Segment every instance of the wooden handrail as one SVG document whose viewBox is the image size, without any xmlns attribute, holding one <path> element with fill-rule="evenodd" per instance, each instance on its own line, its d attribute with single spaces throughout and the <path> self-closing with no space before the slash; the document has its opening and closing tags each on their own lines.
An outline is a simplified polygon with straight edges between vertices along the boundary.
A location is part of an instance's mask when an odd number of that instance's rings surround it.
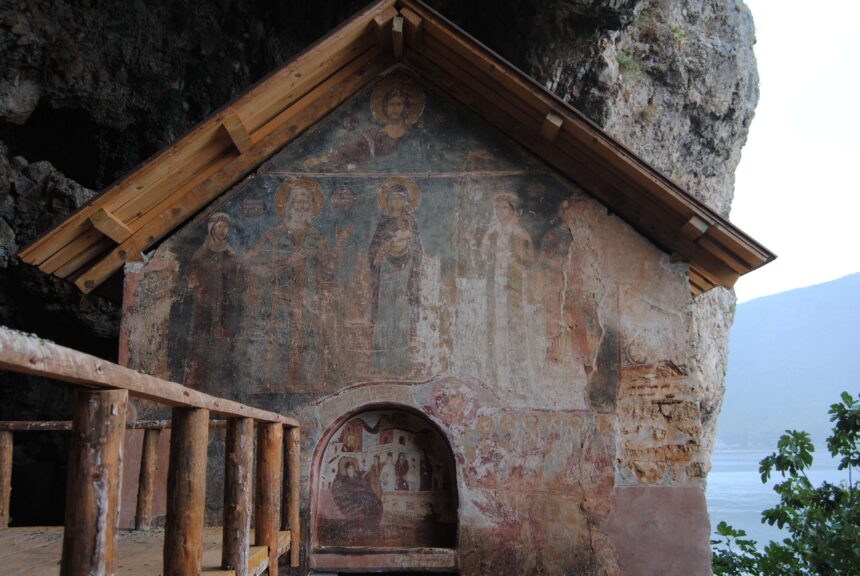
<svg viewBox="0 0 860 576">
<path fill-rule="evenodd" d="M 29 432 L 71 431 L 72 427 L 72 420 L 32 421 L 16 421 L 0 421 L 0 431 L 25 432 Z M 171 420 L 140 420 L 132 422 L 126 423 L 126 429 L 160 430 L 165 429 L 169 429 L 172 427 Z M 226 419 L 209 420 L 209 429 L 215 429 L 226 428 L 228 423 Z"/>
<path fill-rule="evenodd" d="M 146 375 L 99 358 L 61 346 L 49 341 L 4 327 L 0 327 L 0 369 L 35 375 L 93 388 L 127 390 L 131 396 L 147 399 L 172 406 L 205 409 L 213 413 L 231 417 L 253 418 L 254 420 L 281 424 L 290 428 L 299 426 L 296 420 L 276 413 L 251 407 L 237 402 L 212 396 L 177 383 Z"/>
<path fill-rule="evenodd" d="M 72 433 L 61 576 L 74 576 L 96 573 L 112 573 L 115 562 L 115 533 L 121 454 L 126 429 L 144 429 L 136 528 L 148 528 L 151 524 L 153 486 L 158 459 L 158 437 L 162 429 L 172 429 L 168 481 L 168 503 L 164 550 L 164 574 L 197 575 L 201 569 L 208 429 L 227 427 L 230 453 L 225 463 L 225 518 L 223 569 L 232 569 L 235 576 L 259 573 L 258 562 L 265 561 L 271 575 L 277 574 L 278 558 L 289 551 L 291 566 L 298 566 L 300 558 L 299 492 L 300 436 L 297 420 L 200 392 L 179 384 L 135 372 L 122 366 L 0 326 L 0 368 L 67 382 L 78 387 L 74 396 L 72 421 L 0 421 L 0 529 L 8 526 L 14 432 L 45 431 L 68 431 Z M 129 395 L 173 406 L 172 420 L 141 420 L 125 424 L 125 406 Z M 266 556 L 262 558 L 249 545 L 251 511 L 249 463 L 253 461 L 250 432 L 256 422 L 259 436 L 257 466 L 256 538 Z M 228 417 L 222 420 L 209 420 L 209 412 Z M 245 430 L 236 438 L 239 425 Z"/>
</svg>

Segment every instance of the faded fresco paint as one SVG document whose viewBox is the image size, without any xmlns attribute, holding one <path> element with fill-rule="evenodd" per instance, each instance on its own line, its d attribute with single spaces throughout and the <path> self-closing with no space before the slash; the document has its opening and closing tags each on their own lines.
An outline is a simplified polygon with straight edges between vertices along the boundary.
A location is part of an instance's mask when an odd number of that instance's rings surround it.
<svg viewBox="0 0 860 576">
<path fill-rule="evenodd" d="M 429 422 L 411 413 L 400 411 L 367 411 L 353 416 L 338 429 L 326 445 L 318 471 L 315 524 L 317 541 L 320 546 L 434 547 L 456 547 L 457 502 L 453 455 L 447 443 Z"/>
<path fill-rule="evenodd" d="M 145 264 L 128 271 L 122 340 L 131 366 L 219 394 L 298 416 L 303 421 L 309 553 L 316 566 L 325 567 L 326 548 L 454 546 L 462 574 L 619 574 L 618 538 L 637 537 L 606 525 L 619 489 L 659 486 L 661 490 L 700 487 L 705 472 L 699 459 L 700 416 L 688 373 L 690 298 L 685 266 L 670 259 L 567 180 L 400 68 L 392 71 L 270 159 L 201 215 L 158 247 Z M 445 475 L 457 500 L 457 543 L 443 542 L 449 518 L 433 497 L 420 496 L 410 459 L 411 480 L 405 480 L 416 511 L 401 540 L 391 539 L 405 517 L 385 514 L 386 494 L 399 499 L 395 460 L 395 491 L 373 490 L 375 454 L 385 442 L 370 432 L 383 418 L 397 419 L 397 405 L 414 428 L 424 413 L 451 447 L 454 459 Z M 361 449 L 353 463 L 342 452 L 357 409 L 371 410 L 363 420 Z M 407 561 L 389 553 L 363 557 L 356 566 L 393 569 Z M 340 507 L 334 493 L 342 489 L 363 492 L 362 510 Z M 435 532 L 420 508 L 430 499 L 440 520 Z M 371 530 L 356 517 L 374 518 Z M 427 558 L 443 567 L 447 556 Z"/>
</svg>

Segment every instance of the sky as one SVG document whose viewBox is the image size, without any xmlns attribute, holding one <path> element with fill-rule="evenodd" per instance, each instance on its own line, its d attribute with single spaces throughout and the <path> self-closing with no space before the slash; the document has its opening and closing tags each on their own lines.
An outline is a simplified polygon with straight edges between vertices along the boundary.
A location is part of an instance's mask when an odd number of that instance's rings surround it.
<svg viewBox="0 0 860 576">
<path fill-rule="evenodd" d="M 860 204 L 860 139 L 860 45 L 855 24 L 860 20 L 860 3 L 855 0 L 821 0 L 813 4 L 792 0 L 747 0 L 756 24 L 756 54 L 760 79 L 760 99 L 736 176 L 735 195 L 730 220 L 778 255 L 777 260 L 741 278 L 735 286 L 739 302 L 827 281 L 860 271 L 860 227 L 857 223 Z"/>
</svg>

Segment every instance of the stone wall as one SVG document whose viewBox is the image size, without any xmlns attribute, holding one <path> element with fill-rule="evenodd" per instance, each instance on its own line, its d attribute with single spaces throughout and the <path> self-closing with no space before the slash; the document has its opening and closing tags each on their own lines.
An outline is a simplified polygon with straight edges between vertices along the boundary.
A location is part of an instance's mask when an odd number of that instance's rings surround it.
<svg viewBox="0 0 860 576">
<path fill-rule="evenodd" d="M 322 549 L 330 533 L 383 546 L 395 539 L 388 522 L 405 521 L 385 508 L 404 498 L 416 509 L 437 496 L 400 477 L 386 489 L 373 450 L 420 459 L 413 432 L 404 433 L 401 445 L 380 436 L 381 416 L 356 417 L 363 408 L 383 410 L 390 421 L 399 410 L 426 416 L 451 447 L 459 498 L 457 550 L 462 574 L 638 574 L 633 558 L 642 535 L 628 528 L 643 501 L 669 519 L 688 513 L 696 516 L 648 535 L 654 545 L 674 547 L 678 574 L 707 573 L 707 518 L 701 491 L 708 459 L 702 452 L 702 420 L 695 376 L 691 374 L 693 315 L 686 270 L 575 186 L 402 68 L 396 68 L 277 154 L 152 253 L 145 264 L 127 269 L 121 344 L 122 359 L 132 367 L 259 406 L 296 415 L 303 423 L 305 517 L 312 535 L 307 552 L 320 570 L 333 560 Z M 445 541 L 446 522 L 429 520 L 413 529 L 418 547 L 429 541 Z M 316 503 L 328 491 L 346 490 L 352 498 Z M 157 417 L 159 409 L 141 404 L 138 416 Z"/>
</svg>

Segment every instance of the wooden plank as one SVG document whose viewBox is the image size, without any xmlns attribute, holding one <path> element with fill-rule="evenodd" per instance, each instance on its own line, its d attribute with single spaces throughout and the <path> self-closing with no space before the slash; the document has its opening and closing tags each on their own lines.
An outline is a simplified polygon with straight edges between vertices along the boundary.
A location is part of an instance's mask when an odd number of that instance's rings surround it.
<svg viewBox="0 0 860 576">
<path fill-rule="evenodd" d="M 155 489 L 155 483 L 158 476 L 158 446 L 160 435 L 160 429 L 145 429 L 144 434 L 141 455 L 135 521 L 135 530 L 149 530 L 152 526 L 152 513 Z"/>
<path fill-rule="evenodd" d="M 269 562 L 269 551 L 267 546 L 251 546 L 249 553 L 248 576 L 258 576 L 264 572 L 268 568 Z"/>
<path fill-rule="evenodd" d="M 743 262 L 734 254 L 730 252 L 721 245 L 716 242 L 706 234 L 696 239 L 696 244 L 703 249 L 717 258 L 738 274 L 742 275 L 751 270 L 747 263 Z"/>
<path fill-rule="evenodd" d="M 708 229 L 708 236 L 712 238 L 720 244 L 727 247 L 743 261 L 753 269 L 757 268 L 775 259 L 775 255 L 752 239 L 740 236 L 740 231 L 734 231 L 728 228 L 720 222 L 716 222 Z"/>
<path fill-rule="evenodd" d="M 13 451 L 13 432 L 9 431 L 0 431 L 0 529 L 4 529 L 8 527 L 10 519 L 10 507 L 12 483 Z"/>
<path fill-rule="evenodd" d="M 399 15 L 394 17 L 392 24 L 392 44 L 394 57 L 398 60 L 402 58 L 404 49 L 404 18 Z"/>
<path fill-rule="evenodd" d="M 115 214 L 129 223 L 129 228 L 134 232 L 138 230 L 155 216 L 148 212 L 160 201 L 192 188 L 215 172 L 236 156 L 228 138 L 224 135 L 217 143 L 202 151 L 185 165 L 155 183 L 149 193 L 137 195 L 115 208 Z M 114 248 L 115 244 L 105 240 L 97 230 L 90 229 L 58 251 L 39 268 L 45 271 L 66 278 L 75 274 L 83 266 L 99 255 Z M 178 190 L 171 192 L 170 186 L 179 186 Z M 130 258 L 139 259 L 138 254 L 132 254 Z"/>
<path fill-rule="evenodd" d="M 204 409 L 174 408 L 172 414 L 173 425 L 171 435 L 167 495 L 167 514 L 165 530 L 163 564 L 164 576 L 197 576 L 201 571 L 202 564 L 208 431 L 209 412 Z"/>
<path fill-rule="evenodd" d="M 20 256 L 27 263 L 40 264 L 60 250 L 65 248 L 80 235 L 91 229 L 89 218 L 97 209 L 102 207 L 118 214 L 120 208 L 132 198 L 145 193 L 153 184 L 182 169 L 187 162 L 207 163 L 211 161 L 211 153 L 206 153 L 205 149 L 216 139 L 215 148 L 222 148 L 230 146 L 229 141 L 220 131 L 221 118 L 216 117 L 195 129 L 190 135 L 148 161 L 140 168 L 109 189 L 22 252 Z"/>
<path fill-rule="evenodd" d="M 94 228 L 90 227 L 89 229 L 76 239 L 73 245 L 65 246 L 39 265 L 40 270 L 47 273 L 52 274 L 65 265 L 73 258 L 78 257 L 81 251 L 88 249 L 97 244 L 108 249 L 112 249 L 115 245 L 109 239 L 105 238 L 103 234 Z"/>
<path fill-rule="evenodd" d="M 231 110 L 225 112 L 222 126 L 230 138 L 237 151 L 241 154 L 251 148 L 252 144 L 249 132 L 237 114 Z"/>
<path fill-rule="evenodd" d="M 377 13 L 373 20 L 375 28 L 376 42 L 376 46 L 382 50 L 387 52 L 392 46 L 392 29 L 394 18 L 399 14 L 393 5 Z"/>
<path fill-rule="evenodd" d="M 68 431 L 72 429 L 72 421 L 0 421 L 0 430 L 5 431 Z"/>
<path fill-rule="evenodd" d="M 105 280 L 125 263 L 121 253 L 132 254 L 145 250 L 165 234 L 183 222 L 254 169 L 278 150 L 366 84 L 382 70 L 383 62 L 373 59 L 378 53 L 374 48 L 367 53 L 367 62 L 358 60 L 319 86 L 302 100 L 275 119 L 280 123 L 266 138 L 255 144 L 251 150 L 235 159 L 203 183 L 183 196 L 181 200 L 160 212 L 158 217 L 135 233 L 132 237 L 78 277 L 75 283 L 83 292 L 88 293 Z"/>
<path fill-rule="evenodd" d="M 283 427 L 279 424 L 264 423 L 258 427 L 255 514 L 255 545 L 268 547 L 269 556 L 269 576 L 277 576 L 278 562 L 278 535 L 280 524 L 283 445 Z"/>
<path fill-rule="evenodd" d="M 290 530 L 281 530 L 278 534 L 278 545 L 277 552 L 279 556 L 284 554 L 290 549 L 293 542 L 292 538 L 292 534 Z M 298 539 L 296 543 L 298 546 Z"/>
<path fill-rule="evenodd" d="M 252 513 L 254 442 L 253 434 L 254 428 L 253 420 L 246 418 L 230 420 L 227 429 L 225 444 L 225 474 L 224 487 L 222 569 L 235 569 L 237 576 L 248 576 L 251 517 Z"/>
<path fill-rule="evenodd" d="M 545 117 L 539 132 L 540 136 L 551 143 L 554 142 L 559 132 L 564 121 L 562 117 L 553 111 L 549 111 Z"/>
<path fill-rule="evenodd" d="M 291 540 L 290 549 L 290 565 L 297 568 L 300 564 L 300 542 L 301 537 L 300 514 L 301 504 L 300 500 L 301 440 L 300 431 L 297 427 L 287 431 L 287 465 L 285 490 L 287 495 L 286 514 L 281 528 L 289 531 Z"/>
<path fill-rule="evenodd" d="M 9 431 L 68 431 L 72 429 L 72 421 L 0 421 L 0 431 L 8 430 Z M 126 424 L 126 429 L 152 429 L 156 430 L 169 429 L 171 426 L 171 420 L 138 420 Z M 227 420 L 209 420 L 210 429 L 217 429 L 226 428 Z"/>
<path fill-rule="evenodd" d="M 258 129 L 344 66 L 375 43 L 375 26 L 373 22 L 375 16 L 394 5 L 394 0 L 373 5 L 347 22 L 328 36 L 306 50 L 286 66 L 269 77 L 248 92 L 232 106 L 243 120 L 252 134 Z"/>
<path fill-rule="evenodd" d="M 428 36 L 423 45 L 421 55 L 436 66 L 444 69 L 449 74 L 465 84 L 470 89 L 493 103 L 500 109 L 516 119 L 524 126 L 528 126 L 533 134 L 537 134 L 547 113 L 536 109 L 517 95 L 506 89 L 506 86 L 482 70 L 476 62 L 462 58 L 449 46 Z"/>
<path fill-rule="evenodd" d="M 206 394 L 179 384 L 137 372 L 102 359 L 67 348 L 39 338 L 0 326 L 0 369 L 4 369 L 95 388 L 119 388 L 127 390 L 134 396 L 169 405 L 196 408 L 204 408 L 227 417 L 246 417 L 269 422 L 277 422 L 290 427 L 297 427 L 299 423 L 295 419 Z"/>
<path fill-rule="evenodd" d="M 105 235 L 119 244 L 126 240 L 132 232 L 127 225 L 117 218 L 110 212 L 103 208 L 98 208 L 88 219 L 94 227 Z"/>
<path fill-rule="evenodd" d="M 689 240 L 694 240 L 699 237 L 707 231 L 709 227 L 709 224 L 699 216 L 693 215 L 685 222 L 681 229 L 681 233 Z"/>
<path fill-rule="evenodd" d="M 421 17 L 408 7 L 402 7 L 399 12 L 405 21 L 405 42 L 408 47 L 415 50 L 420 50 L 422 41 L 423 31 L 423 23 Z"/>
<path fill-rule="evenodd" d="M 124 390 L 79 390 L 75 391 L 73 403 L 73 431 L 70 443 L 63 542 L 60 576 L 88 576 L 94 574 L 113 574 L 115 565 L 116 529 L 119 508 L 118 499 L 128 393 Z"/>
</svg>

